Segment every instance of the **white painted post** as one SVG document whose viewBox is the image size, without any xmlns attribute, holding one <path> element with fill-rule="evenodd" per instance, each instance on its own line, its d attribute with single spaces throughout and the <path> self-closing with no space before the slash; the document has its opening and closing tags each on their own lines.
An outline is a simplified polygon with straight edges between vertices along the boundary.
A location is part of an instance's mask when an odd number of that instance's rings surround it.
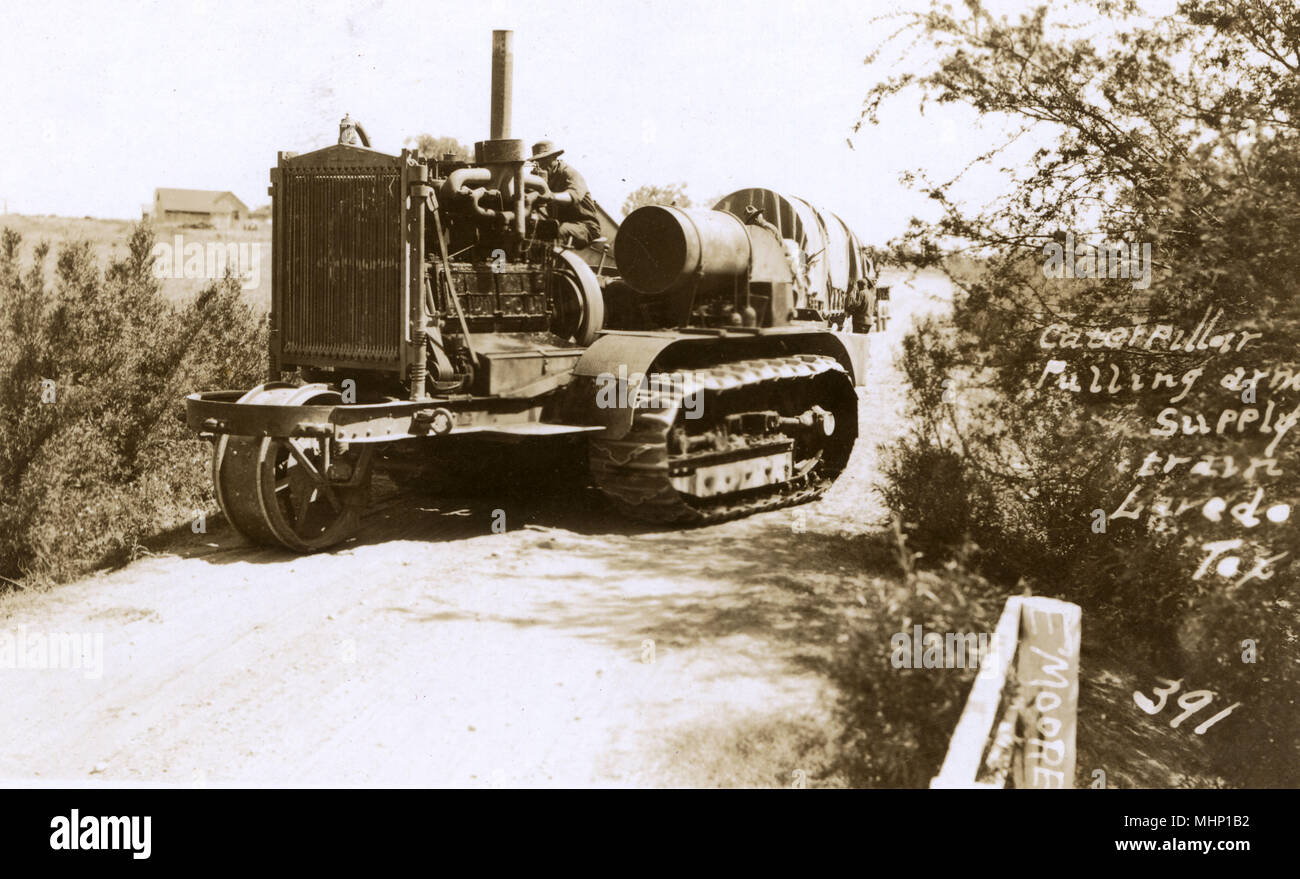
<svg viewBox="0 0 1300 879">
<path fill-rule="evenodd" d="M 1014 788 L 1072 788 L 1074 784 L 1081 609 L 1077 605 L 1049 598 L 1016 596 L 1008 599 L 994 636 L 990 654 L 982 658 L 981 667 L 955 730 L 940 773 L 931 781 L 931 788 L 996 788 L 1004 785 L 979 780 L 994 733 L 999 711 L 1005 700 L 1015 698 L 1018 732 L 1024 739 L 1012 752 L 1010 774 Z M 1006 685 L 1014 664 L 1017 687 L 1013 694 Z"/>
</svg>

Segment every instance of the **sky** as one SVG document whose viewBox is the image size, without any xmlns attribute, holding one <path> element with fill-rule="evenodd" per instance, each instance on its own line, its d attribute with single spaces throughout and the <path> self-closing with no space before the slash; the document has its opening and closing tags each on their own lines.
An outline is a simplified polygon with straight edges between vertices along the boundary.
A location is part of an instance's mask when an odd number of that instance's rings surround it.
<svg viewBox="0 0 1300 879">
<path fill-rule="evenodd" d="M 395 153 L 415 134 L 449 135 L 469 145 L 488 136 L 491 30 L 514 29 L 513 135 L 529 144 L 544 137 L 557 141 L 602 204 L 617 217 L 625 196 L 639 185 L 684 182 L 697 201 L 753 185 L 795 194 L 842 216 L 867 243 L 884 244 L 915 214 L 932 217 L 933 205 L 898 182 L 901 172 L 920 167 L 937 176 L 952 175 L 1000 134 L 964 108 L 934 108 L 922 116 L 914 99 L 893 101 L 879 126 L 853 133 L 867 88 L 894 70 L 862 63 L 897 21 L 872 20 L 900 9 L 924 7 L 927 0 L 736 2 L 605 0 L 601 2 L 329 0 L 296 5 L 237 1 L 100 2 L 7 3 L 0 12 L 0 110 L 10 131 L 0 149 L 0 199 L 10 213 L 137 218 L 157 187 L 231 190 L 253 208 L 267 202 L 268 171 L 279 150 L 308 151 L 334 142 L 344 112 L 362 122 L 375 148 Z"/>
</svg>

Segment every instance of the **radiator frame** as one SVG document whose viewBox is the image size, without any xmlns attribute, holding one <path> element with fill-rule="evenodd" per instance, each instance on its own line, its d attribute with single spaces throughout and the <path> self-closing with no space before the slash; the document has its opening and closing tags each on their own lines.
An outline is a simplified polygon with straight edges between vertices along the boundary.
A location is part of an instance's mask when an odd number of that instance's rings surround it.
<svg viewBox="0 0 1300 879">
<path fill-rule="evenodd" d="M 424 198 L 420 196 L 429 177 L 426 163 L 416 152 L 404 149 L 398 157 L 363 147 L 339 144 L 303 154 L 278 152 L 276 167 L 271 168 L 272 228 L 272 290 L 269 335 L 269 379 L 278 381 L 280 373 L 300 366 L 364 370 L 395 374 L 407 380 L 413 366 L 423 363 L 425 320 L 423 304 L 424 264 Z M 359 358 L 287 351 L 284 325 L 286 297 L 290 291 L 288 272 L 289 209 L 287 187 L 294 176 L 314 173 L 326 174 L 343 172 L 396 173 L 398 187 L 393 206 L 397 216 L 400 241 L 392 251 L 398 262 L 395 288 L 390 292 L 397 304 L 396 350 L 391 358 Z"/>
</svg>

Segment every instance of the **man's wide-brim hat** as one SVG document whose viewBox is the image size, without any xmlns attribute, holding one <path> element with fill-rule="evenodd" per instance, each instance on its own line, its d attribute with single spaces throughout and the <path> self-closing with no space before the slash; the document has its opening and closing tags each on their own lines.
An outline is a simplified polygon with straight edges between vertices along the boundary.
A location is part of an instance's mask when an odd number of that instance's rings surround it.
<svg viewBox="0 0 1300 879">
<path fill-rule="evenodd" d="M 548 140 L 542 140 L 535 143 L 532 147 L 531 161 L 537 161 L 561 155 L 565 151 L 562 149 L 557 149 L 552 141 Z"/>
</svg>

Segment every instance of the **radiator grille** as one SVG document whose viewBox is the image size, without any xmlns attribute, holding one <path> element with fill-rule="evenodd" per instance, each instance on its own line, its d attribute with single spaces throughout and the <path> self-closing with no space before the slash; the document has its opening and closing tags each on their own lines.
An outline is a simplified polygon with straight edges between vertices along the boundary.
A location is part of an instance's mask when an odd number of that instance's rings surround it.
<svg viewBox="0 0 1300 879">
<path fill-rule="evenodd" d="M 319 362 L 337 360 L 372 362 L 378 365 L 399 362 L 402 335 L 401 272 L 403 257 L 399 168 L 289 169 L 282 182 L 281 276 L 280 319 L 284 359 L 295 363 L 295 357 Z"/>
</svg>

